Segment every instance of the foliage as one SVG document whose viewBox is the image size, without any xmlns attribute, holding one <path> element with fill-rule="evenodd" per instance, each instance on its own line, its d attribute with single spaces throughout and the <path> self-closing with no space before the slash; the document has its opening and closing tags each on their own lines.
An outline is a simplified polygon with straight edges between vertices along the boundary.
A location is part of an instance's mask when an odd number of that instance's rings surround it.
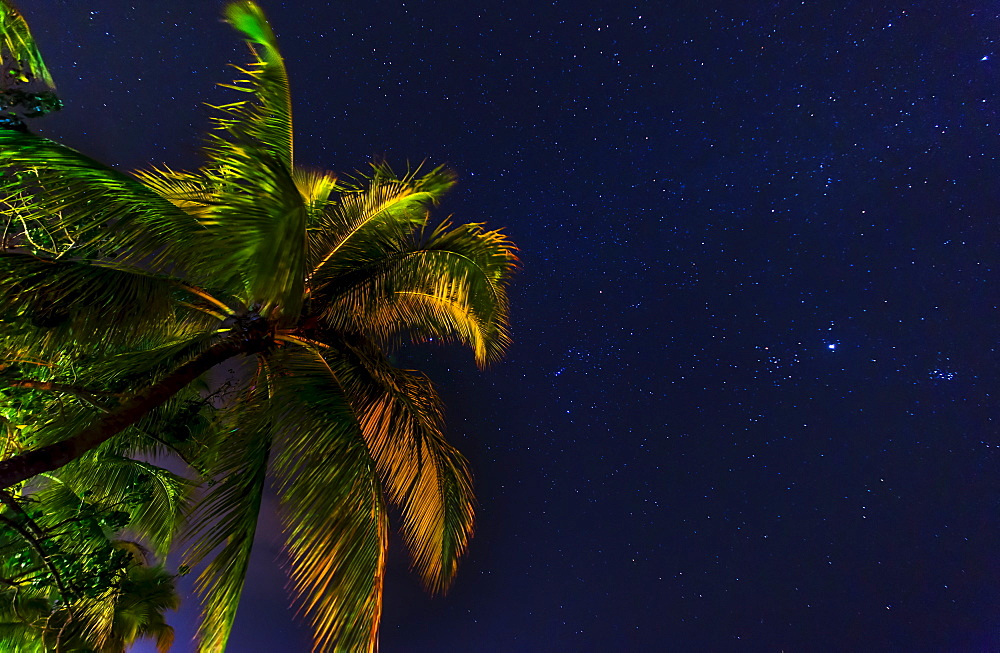
<svg viewBox="0 0 1000 653">
<path fill-rule="evenodd" d="M 53 82 L 23 18 L 16 9 L 5 2 L 0 4 L 0 78 L 0 127 L 25 129 L 22 118 L 34 118 L 62 108 L 62 104 L 55 92 Z"/>
<path fill-rule="evenodd" d="M 39 586 L 0 589 L 0 643 L 5 651 L 16 653 L 63 651 L 78 653 L 117 653 L 125 650 L 126 646 L 142 638 L 153 638 L 160 652 L 168 651 L 174 641 L 174 630 L 164 621 L 164 612 L 178 608 L 179 598 L 174 585 L 174 578 L 160 566 L 151 566 L 133 555 L 126 547 L 129 543 L 117 543 L 110 551 L 116 555 L 108 562 L 99 566 L 103 586 L 100 591 L 94 590 L 67 602 L 58 592 Z M 113 575 L 105 578 L 102 574 L 114 569 Z"/>
<path fill-rule="evenodd" d="M 110 455 L 33 480 L 32 486 L 19 494 L 0 490 L 0 650 L 9 651 L 119 651 L 140 637 L 153 637 L 164 652 L 173 640 L 173 630 L 165 622 L 163 612 L 176 608 L 180 600 L 173 587 L 173 577 L 160 567 L 150 565 L 147 549 L 129 537 L 139 537 L 165 551 L 181 512 L 190 483 L 160 467 L 118 456 Z M 31 430 L 30 416 L 55 407 L 52 395 L 26 388 L 8 388 L 0 410 L 8 430 L 6 445 L 19 447 L 23 431 Z"/>
<path fill-rule="evenodd" d="M 47 391 L 54 396 L 28 429 L 21 428 L 0 460 L 0 477 L 21 481 L 15 470 L 49 471 L 69 485 L 97 480 L 119 502 L 130 478 L 139 492 L 159 488 L 146 509 L 129 512 L 129 522 L 160 550 L 169 546 L 185 495 L 182 481 L 140 461 L 152 455 L 181 456 L 205 484 L 191 518 L 187 565 L 205 565 L 196 583 L 204 601 L 199 650 L 222 651 L 229 637 L 249 561 L 261 500 L 270 483 L 279 492 L 292 592 L 314 629 L 316 650 L 375 650 L 388 535 L 387 503 L 399 507 L 401 536 L 428 590 L 446 590 L 472 535 L 474 502 L 469 464 L 444 438 L 443 406 L 431 382 L 419 372 L 395 367 L 389 357 L 393 349 L 408 342 L 452 342 L 468 346 L 481 366 L 500 357 L 508 343 L 506 285 L 516 263 L 513 245 L 499 231 L 432 220 L 430 212 L 456 181 L 448 169 L 415 167 L 399 175 L 383 163 L 348 178 L 300 166 L 294 161 L 291 103 L 285 66 L 270 27 L 256 3 L 231 2 L 224 17 L 249 43 L 252 60 L 230 86 L 242 99 L 220 106 L 205 146 L 205 165 L 187 173 L 162 166 L 128 176 L 24 129 L 0 129 L 0 212 L 6 224 L 0 259 L 0 355 L 12 369 L 6 385 Z M 43 502 L 56 487 L 39 485 L 26 500 Z M 233 370 L 220 390 L 222 371 L 208 372 L 223 362 Z M 36 368 L 33 378 L 23 377 L 25 366 Z"/>
</svg>

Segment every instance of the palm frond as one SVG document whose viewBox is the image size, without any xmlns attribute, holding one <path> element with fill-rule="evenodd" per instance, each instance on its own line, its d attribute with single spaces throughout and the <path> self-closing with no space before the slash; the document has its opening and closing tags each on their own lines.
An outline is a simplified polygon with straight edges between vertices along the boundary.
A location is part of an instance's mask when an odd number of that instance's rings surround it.
<svg viewBox="0 0 1000 653">
<path fill-rule="evenodd" d="M 254 99 L 227 107 L 227 115 L 219 119 L 220 124 L 239 141 L 249 141 L 278 160 L 287 170 L 291 170 L 293 158 L 293 141 L 290 94 L 284 61 L 277 46 L 276 38 L 261 9 L 255 2 L 243 1 L 229 3 L 223 11 L 226 21 L 244 35 L 256 60 L 246 69 L 238 69 L 248 77 L 226 86 L 252 95 Z"/>
<path fill-rule="evenodd" d="M 230 420 L 219 425 L 225 435 L 217 440 L 217 449 L 208 454 L 217 479 L 196 507 L 189 535 L 192 543 L 186 554 L 186 563 L 193 566 L 205 559 L 215 550 L 220 549 L 196 579 L 196 589 L 202 598 L 203 612 L 198 632 L 200 651 L 211 652 L 224 650 L 229 637 L 243 587 L 257 525 L 258 516 L 265 486 L 265 476 L 271 454 L 272 432 L 271 419 L 266 407 L 269 391 L 264 383 L 250 392 L 250 398 L 231 407 Z"/>
<path fill-rule="evenodd" d="M 375 651 L 380 616 L 387 541 L 387 517 L 375 468 L 351 408 L 336 377 L 322 359 L 311 352 L 296 348 L 282 354 L 273 403 L 280 408 L 276 420 L 282 445 L 273 465 L 281 487 L 282 514 L 286 527 L 291 583 L 301 610 L 307 614 L 314 633 L 314 651 Z"/>
<path fill-rule="evenodd" d="M 473 531 L 474 501 L 471 475 L 467 461 L 444 437 L 443 404 L 432 383 L 423 375 L 393 367 L 377 347 L 352 346 L 349 358 L 340 353 L 327 355 L 330 365 L 345 382 L 358 415 L 363 434 L 374 459 L 388 496 L 402 511 L 402 536 L 411 554 L 414 566 L 427 588 L 433 592 L 444 592 L 453 580 L 459 558 L 464 554 Z"/>
<path fill-rule="evenodd" d="M 198 247 L 203 228 L 193 218 L 136 180 L 65 146 L 25 132 L 9 129 L 0 131 L 0 166 L 7 172 L 0 180 L 0 191 L 7 219 L 19 218 L 20 213 L 30 209 L 29 217 L 34 221 L 44 220 L 49 234 L 65 243 L 64 247 L 87 256 L 157 271 L 197 268 L 197 264 L 213 263 L 204 259 L 204 247 Z"/>
<path fill-rule="evenodd" d="M 0 321 L 4 330 L 4 350 L 45 357 L 67 351 L 107 351 L 115 348 L 134 347 L 158 334 L 165 338 L 181 326 L 181 313 L 189 313 L 184 319 L 195 320 L 203 329 L 214 321 L 185 310 L 175 301 L 183 294 L 174 280 L 135 269 L 112 267 L 85 261 L 50 259 L 28 254 L 0 252 Z"/>
<path fill-rule="evenodd" d="M 124 651 L 130 644 L 141 638 L 151 637 L 156 640 L 159 651 L 166 651 L 173 642 L 173 629 L 164 621 L 164 612 L 179 608 L 180 598 L 176 591 L 174 577 L 159 566 L 152 566 L 136 561 L 130 565 L 119 583 L 101 595 L 73 601 L 63 618 L 65 623 L 62 629 L 63 644 L 55 650 L 75 650 Z"/>
<path fill-rule="evenodd" d="M 335 194 L 340 189 L 337 176 L 332 172 L 296 166 L 292 172 L 292 177 L 305 203 L 307 214 L 307 224 L 310 228 L 325 216 L 325 209 L 336 199 Z"/>
<path fill-rule="evenodd" d="M 0 650 L 11 653 L 46 653 L 46 648 L 41 636 L 46 619 L 51 613 L 51 603 L 46 597 L 19 589 L 0 588 Z"/>
<path fill-rule="evenodd" d="M 174 577 L 165 570 L 162 565 L 152 566 L 141 564 L 134 564 L 129 570 L 116 601 L 113 626 L 114 642 L 122 651 L 127 644 L 142 638 L 150 638 L 155 641 L 158 653 L 166 653 L 174 642 L 174 630 L 164 621 L 164 612 L 175 610 L 180 606 L 180 598 L 176 590 Z"/>
<path fill-rule="evenodd" d="M 272 154 L 243 145 L 220 149 L 216 158 L 226 157 L 225 168 L 219 179 L 217 192 L 203 219 L 222 249 L 230 254 L 233 267 L 239 269 L 246 285 L 241 297 L 246 304 L 260 304 L 262 314 L 280 316 L 280 321 L 289 322 L 297 319 L 303 292 L 306 238 L 306 205 L 289 169 Z"/>
<path fill-rule="evenodd" d="M 498 359 L 509 344 L 506 284 L 517 263 L 513 245 L 498 231 L 485 232 L 480 225 L 470 224 L 452 227 L 446 223 L 435 230 L 425 242 L 413 241 L 409 245 L 373 264 L 362 266 L 327 281 L 315 294 L 326 299 L 324 318 L 331 328 L 362 333 L 379 342 L 389 342 L 403 334 L 420 339 L 454 340 L 471 347 L 479 365 Z"/>
<path fill-rule="evenodd" d="M 7 0 L 2 0 L 0 4 L 0 64 L 5 75 L 18 77 L 25 82 L 35 79 L 39 80 L 48 88 L 54 88 L 54 83 L 48 70 L 43 61 L 34 39 L 24 18 Z"/>
<path fill-rule="evenodd" d="M 252 221 L 254 214 L 249 215 L 251 222 L 248 226 L 245 220 L 237 220 L 220 228 L 218 208 L 222 201 L 219 196 L 232 185 L 215 174 L 203 170 L 195 172 L 174 171 L 168 167 L 154 168 L 133 173 L 142 183 L 191 216 L 205 229 L 204 244 L 215 258 L 215 266 L 201 266 L 196 273 L 207 273 L 203 283 L 209 283 L 215 288 L 223 288 L 226 295 L 243 294 L 248 284 L 246 260 L 254 250 L 246 241 L 255 242 L 259 237 L 259 228 L 266 232 L 273 226 L 266 216 L 258 220 L 257 229 Z M 197 276 L 191 275 L 190 280 L 198 280 Z"/>
<path fill-rule="evenodd" d="M 155 553 L 165 556 L 186 512 L 188 500 L 193 488 L 192 482 L 161 467 L 142 461 L 114 455 L 98 455 L 84 465 L 72 465 L 59 471 L 60 480 L 72 487 L 78 495 L 87 494 L 88 500 L 126 512 L 129 516 L 129 529 L 138 534 L 153 547 Z"/>
<path fill-rule="evenodd" d="M 255 60 L 246 68 L 236 68 L 245 76 L 227 87 L 248 95 L 248 99 L 215 108 L 222 112 L 215 120 L 220 132 L 212 135 L 206 149 L 209 161 L 202 172 L 209 177 L 215 195 L 202 220 L 222 242 L 223 248 L 236 256 L 247 285 L 245 303 L 260 305 L 262 314 L 273 315 L 281 322 L 288 323 L 297 319 L 302 299 L 305 253 L 306 205 L 292 176 L 293 167 L 291 104 L 286 70 L 273 34 L 259 6 L 252 2 L 233 2 L 225 8 L 225 19 L 246 38 Z"/>
<path fill-rule="evenodd" d="M 173 170 L 165 166 L 136 171 L 132 173 L 140 182 L 160 195 L 185 212 L 194 217 L 201 223 L 209 221 L 205 217 L 206 207 L 213 203 L 214 193 L 217 189 L 213 186 L 214 182 L 212 177 L 200 172 L 193 173 Z"/>
<path fill-rule="evenodd" d="M 438 203 L 455 182 L 454 173 L 442 166 L 421 174 L 420 167 L 398 178 L 387 165 L 374 165 L 372 174 L 359 176 L 343 187 L 337 204 L 321 215 L 310 231 L 309 278 L 337 276 L 361 263 L 369 263 L 389 251 L 397 249 L 401 241 L 426 224 L 428 207 Z"/>
</svg>

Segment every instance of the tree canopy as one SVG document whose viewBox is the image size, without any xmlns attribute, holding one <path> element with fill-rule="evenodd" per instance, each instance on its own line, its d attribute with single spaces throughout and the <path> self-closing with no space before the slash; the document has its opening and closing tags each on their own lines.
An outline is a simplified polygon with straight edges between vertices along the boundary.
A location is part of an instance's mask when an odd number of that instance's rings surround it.
<svg viewBox="0 0 1000 653">
<path fill-rule="evenodd" d="M 198 650 L 223 651 L 230 634 L 247 570 L 263 496 L 270 485 L 278 493 L 292 593 L 315 633 L 315 650 L 375 650 L 388 538 L 388 504 L 399 507 L 401 534 L 417 572 L 432 593 L 447 590 L 473 531 L 474 498 L 468 461 L 444 438 L 443 405 L 427 376 L 395 365 L 389 354 L 406 343 L 439 342 L 467 345 L 480 366 L 499 359 L 508 343 L 506 286 L 516 265 L 513 245 L 501 232 L 432 218 L 433 209 L 456 182 L 448 168 L 419 166 L 398 174 L 382 162 L 349 177 L 299 165 L 294 159 L 291 100 L 284 60 L 264 14 L 254 2 L 231 2 L 223 14 L 250 47 L 251 61 L 229 87 L 240 99 L 218 106 L 200 169 L 184 172 L 163 166 L 128 175 L 28 130 L 24 120 L 58 107 L 51 80 L 21 15 L 0 0 L 0 49 L 8 122 L 0 127 L 0 213 L 5 224 L 0 259 L 0 392 L 9 404 L 18 393 L 31 399 L 5 422 L 8 438 L 0 457 L 6 533 L 46 581 L 39 600 L 62 600 L 82 625 L 88 598 L 60 586 L 63 574 L 43 571 L 63 550 L 58 535 L 34 534 L 55 548 L 33 547 L 23 511 L 41 530 L 72 502 L 90 505 L 106 546 L 127 552 L 111 581 L 103 582 L 105 623 L 143 587 L 165 576 L 116 535 L 122 528 L 159 553 L 169 550 L 182 523 L 189 542 L 184 564 L 201 569 L 196 582 L 203 604 Z M 168 636 L 155 617 L 115 630 L 115 637 Z M 6 570 L 3 580 L 16 608 L 31 580 Z M 182 460 L 191 474 L 178 477 L 150 463 L 167 455 Z M 165 594 L 147 600 L 151 616 L 174 604 Z"/>
</svg>

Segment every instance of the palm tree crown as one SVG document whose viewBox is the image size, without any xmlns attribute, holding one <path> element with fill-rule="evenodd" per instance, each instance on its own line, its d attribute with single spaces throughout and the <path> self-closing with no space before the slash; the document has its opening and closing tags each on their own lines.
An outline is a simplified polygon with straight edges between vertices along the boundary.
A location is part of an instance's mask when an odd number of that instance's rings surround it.
<svg viewBox="0 0 1000 653">
<path fill-rule="evenodd" d="M 429 212 L 455 182 L 446 168 L 409 170 L 400 176 L 381 163 L 349 179 L 294 163 L 290 96 L 285 66 L 268 23 L 254 2 L 231 2 L 225 9 L 225 18 L 248 41 L 253 60 L 230 87 L 242 98 L 219 108 L 201 169 L 185 172 L 162 167 L 127 176 L 75 151 L 19 128 L 0 129 L 1 198 L 6 227 L 0 258 L 0 330 L 3 359 L 39 363 L 52 384 L 85 378 L 87 387 L 118 399 L 97 409 L 85 400 L 38 422 L 24 453 L 0 462 L 0 485 L 9 485 L 68 462 L 80 467 L 109 457 L 170 450 L 181 454 L 208 483 L 192 516 L 188 564 L 207 563 L 196 582 L 204 601 L 199 650 L 224 650 L 240 599 L 264 490 L 271 482 L 279 494 L 292 589 L 315 631 L 315 650 L 374 650 L 378 628 L 387 545 L 387 502 L 399 506 L 401 536 L 426 587 L 435 592 L 447 589 L 473 530 L 473 500 L 470 471 L 464 457 L 444 439 L 441 401 L 425 375 L 393 366 L 387 353 L 400 344 L 430 340 L 466 344 L 481 366 L 500 357 L 508 343 L 506 285 L 517 261 L 507 237 L 476 224 L 431 223 Z M 243 361 L 208 426 L 168 437 L 171 419 L 198 391 L 197 381 L 220 363 L 236 357 Z"/>
</svg>

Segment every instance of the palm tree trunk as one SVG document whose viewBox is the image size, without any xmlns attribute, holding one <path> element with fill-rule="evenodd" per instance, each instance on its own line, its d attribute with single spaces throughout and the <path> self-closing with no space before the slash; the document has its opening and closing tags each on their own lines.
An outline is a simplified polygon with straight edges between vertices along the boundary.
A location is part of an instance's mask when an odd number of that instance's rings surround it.
<svg viewBox="0 0 1000 653">
<path fill-rule="evenodd" d="M 267 348 L 271 341 L 270 334 L 250 334 L 242 330 L 219 341 L 193 359 L 181 365 L 158 382 L 137 393 L 90 425 L 68 439 L 21 454 L 0 462 L 0 488 L 6 488 L 39 474 L 54 470 L 76 459 L 119 433 L 168 400 L 175 394 L 198 377 L 220 363 L 239 354 L 260 352 Z"/>
</svg>

